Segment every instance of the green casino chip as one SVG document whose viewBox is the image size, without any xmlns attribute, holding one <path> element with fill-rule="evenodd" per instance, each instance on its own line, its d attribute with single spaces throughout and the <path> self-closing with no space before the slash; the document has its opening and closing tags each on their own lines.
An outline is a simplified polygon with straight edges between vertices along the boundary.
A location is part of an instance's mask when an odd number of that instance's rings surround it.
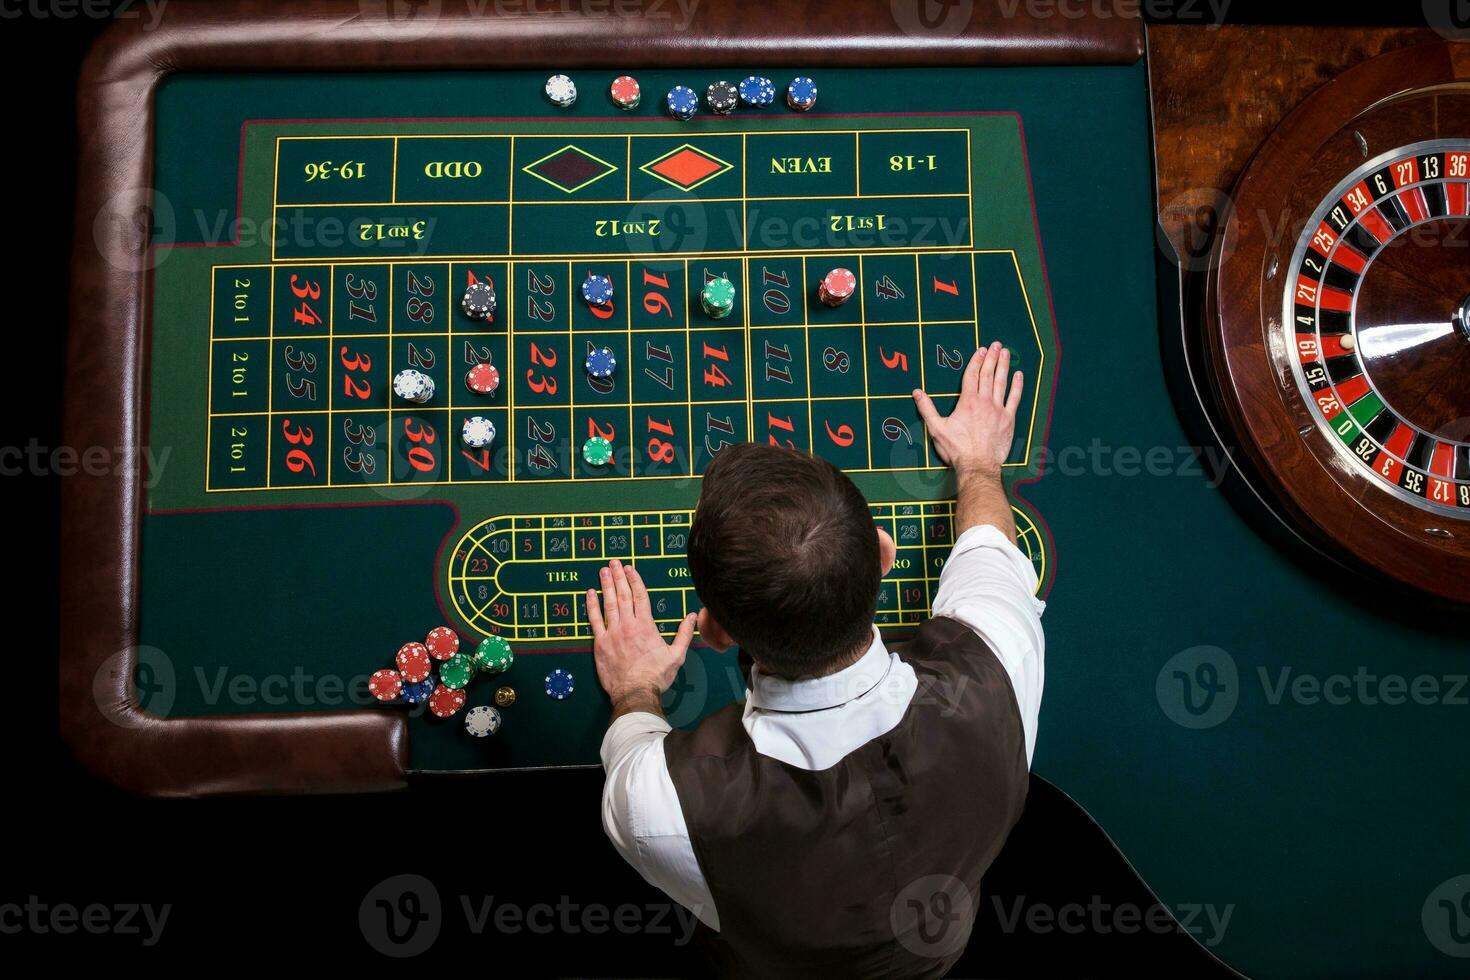
<svg viewBox="0 0 1470 980">
<path fill-rule="evenodd" d="M 510 645 L 502 636 L 489 636 L 478 645 L 472 661 L 480 670 L 492 674 L 502 673 L 510 667 L 514 659 Z"/>
<path fill-rule="evenodd" d="M 467 686 L 475 671 L 473 659 L 463 654 L 455 654 L 443 663 L 440 668 L 440 681 L 446 687 L 452 690 L 460 690 Z"/>
<path fill-rule="evenodd" d="M 728 278 L 720 277 L 707 283 L 701 292 L 701 303 L 706 314 L 713 318 L 724 318 L 734 309 L 735 287 Z"/>
<path fill-rule="evenodd" d="M 610 462 L 613 457 L 613 448 L 609 440 L 599 436 L 595 436 L 588 439 L 584 445 L 582 451 L 584 460 L 590 465 L 597 466 L 602 466 Z"/>
</svg>

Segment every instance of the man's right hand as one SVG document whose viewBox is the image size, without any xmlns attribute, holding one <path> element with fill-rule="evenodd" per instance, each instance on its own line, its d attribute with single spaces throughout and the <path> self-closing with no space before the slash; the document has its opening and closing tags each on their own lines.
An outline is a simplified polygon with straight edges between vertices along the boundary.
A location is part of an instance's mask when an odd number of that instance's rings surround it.
<svg viewBox="0 0 1470 980">
<path fill-rule="evenodd" d="M 1022 395 L 1023 373 L 1017 370 L 1012 378 L 1009 372 L 1010 355 L 998 341 L 976 352 L 965 369 L 958 401 L 948 418 L 942 417 L 930 397 L 918 388 L 913 393 L 919 412 L 942 459 L 955 470 L 957 478 L 980 476 L 998 479 L 1013 442 L 1015 419 Z"/>
</svg>

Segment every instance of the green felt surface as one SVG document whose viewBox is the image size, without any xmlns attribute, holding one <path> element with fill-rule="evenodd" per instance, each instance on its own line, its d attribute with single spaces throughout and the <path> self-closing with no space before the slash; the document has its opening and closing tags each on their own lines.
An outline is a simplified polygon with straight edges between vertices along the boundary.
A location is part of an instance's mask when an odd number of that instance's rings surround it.
<svg viewBox="0 0 1470 980">
<path fill-rule="evenodd" d="M 802 255 L 861 260 L 902 287 L 915 263 L 944 261 L 909 240 L 856 244 L 851 228 L 797 247 L 789 236 L 808 205 L 760 197 L 783 182 L 743 154 L 710 152 L 735 166 L 686 193 L 642 171 L 625 136 L 638 131 L 663 151 L 751 132 L 801 158 L 828 147 L 838 172 L 864 152 L 813 131 L 876 128 L 871 122 L 800 117 L 783 110 L 735 122 L 665 123 L 655 93 L 709 72 L 641 72 L 645 104 L 627 117 L 605 102 L 600 73 L 576 74 L 583 97 L 568 114 L 549 107 L 532 73 L 174 78 L 159 93 L 158 178 L 164 239 L 239 244 L 163 250 L 154 277 L 150 441 L 172 451 L 148 498 L 140 598 L 142 641 L 167 653 L 175 675 L 171 714 L 337 708 L 351 696 L 248 697 L 252 679 L 296 676 L 359 678 L 388 662 L 396 645 L 459 613 L 454 596 L 478 586 L 463 537 L 499 517 L 566 516 L 567 526 L 535 527 L 533 548 L 545 548 L 586 513 L 678 515 L 698 497 L 694 350 L 731 334 L 732 324 L 691 320 L 672 329 L 689 397 L 535 403 L 525 377 L 530 337 L 441 320 L 414 335 L 402 262 L 457 288 L 472 269 L 518 287 L 529 268 L 567 290 L 583 262 L 666 262 L 671 308 L 688 309 L 687 285 L 713 264 L 741 280 L 741 313 L 778 346 L 809 338 L 812 312 L 843 351 L 865 343 L 857 307 L 780 314 L 752 300 L 750 273 Z M 1371 606 L 1332 569 L 1298 565 L 1259 539 L 1211 485 L 1176 418 L 1161 373 L 1145 68 L 824 72 L 818 113 L 890 113 L 951 112 L 942 127 L 969 131 L 974 198 L 958 223 L 949 198 L 877 200 L 902 191 L 882 169 L 860 169 L 862 204 L 910 219 L 918 208 L 971 259 L 974 311 L 952 318 L 1013 346 L 1041 396 L 1011 458 L 1049 584 L 1047 685 L 1034 768 L 1082 803 L 1181 919 L 1201 903 L 1230 916 L 1222 935 L 1199 933 L 1226 962 L 1254 976 L 1455 974 L 1459 964 L 1434 948 L 1420 914 L 1434 886 L 1470 867 L 1462 813 L 1470 782 L 1458 753 L 1467 716 L 1448 694 L 1465 671 L 1465 622 L 1441 625 L 1410 607 Z M 409 418 L 454 435 L 462 403 L 413 412 L 386 399 L 354 410 L 358 426 L 385 426 L 373 483 L 344 468 L 338 450 L 311 461 L 332 485 L 296 486 L 274 429 L 293 395 L 283 379 L 250 377 L 236 405 L 251 432 L 219 442 L 210 399 L 236 385 L 229 363 L 238 351 L 252 368 L 308 353 L 332 365 L 341 334 L 362 352 L 401 363 L 410 345 L 432 348 L 443 391 L 464 392 L 447 366 L 471 339 L 504 368 L 496 428 L 525 434 L 528 418 L 578 430 L 613 405 L 646 433 L 650 405 L 683 405 L 691 434 L 678 472 L 661 472 L 626 443 L 611 480 L 573 469 L 577 439 L 555 447 L 553 477 L 533 479 L 524 447 L 507 446 L 486 472 L 437 460 L 430 480 L 416 476 L 393 423 Z M 481 742 L 425 717 L 411 722 L 411 763 L 422 770 L 593 763 L 605 711 L 574 612 L 516 643 L 519 659 L 505 679 L 521 695 L 498 735 Z M 582 203 L 518 169 L 444 192 L 418 166 L 465 144 L 444 138 L 511 133 L 554 151 L 570 127 L 617 166 L 615 205 Z M 843 406 L 871 445 L 883 427 L 851 383 L 866 375 L 868 399 L 888 397 L 878 351 L 863 350 L 867 370 L 841 377 L 809 345 L 789 361 L 794 381 L 833 400 L 781 399 L 755 353 L 728 404 L 737 437 L 766 438 L 768 408 L 812 426 L 801 441 L 824 449 L 812 406 Z M 346 271 L 384 284 L 385 336 L 352 323 L 340 289 L 326 298 L 330 335 L 274 330 L 293 321 L 281 270 L 340 284 Z M 872 501 L 942 501 L 951 489 L 920 441 L 888 447 L 855 478 Z M 1282 675 L 1323 679 L 1359 673 L 1435 679 L 1443 696 L 1431 706 L 1276 695 Z M 337 134 L 373 192 L 274 179 L 321 156 L 302 144 L 275 167 L 276 136 Z M 732 660 L 698 649 L 669 708 L 686 725 L 739 691 Z M 955 325 L 916 302 L 944 297 L 901 287 L 882 330 L 931 363 Z M 390 223 L 418 215 L 439 221 L 428 245 L 327 235 L 328 218 Z M 563 358 L 594 334 L 635 354 L 637 304 L 619 333 L 564 305 Z M 679 232 L 664 251 L 645 230 L 603 245 L 587 224 L 663 217 Z M 553 601 L 613 546 L 600 523 L 593 557 L 575 557 L 541 596 Z M 403 152 L 383 205 L 384 132 L 433 137 Z M 264 123 L 244 120 L 440 118 L 517 116 L 518 123 L 428 122 Z M 559 705 L 539 691 L 553 666 L 573 671 L 578 691 Z M 911 544 L 923 587 L 946 545 L 922 537 Z M 849 194 L 841 173 L 798 176 L 806 194 Z M 1023 138 L 1046 258 L 1036 249 L 1020 153 Z M 274 255 L 276 282 L 237 290 L 229 265 L 269 274 Z M 217 468 L 215 446 L 241 442 L 244 475 Z M 278 237 L 262 232 L 279 189 L 291 230 Z M 1227 683 L 1213 703 L 1197 685 L 1206 658 Z M 342 406 L 329 400 L 308 406 L 335 436 Z M 935 121 L 898 115 L 882 129 L 934 128 Z M 905 133 L 865 135 L 891 157 Z M 489 703 L 496 681 L 471 686 L 470 704 Z M 320 398 L 338 398 L 344 378 L 324 375 Z M 934 193 L 957 193 L 947 170 L 926 185 Z M 1047 279 L 1063 358 L 1051 347 Z M 893 581 L 896 622 L 905 616 L 902 584 Z M 486 140 L 477 159 L 495 161 L 501 144 Z M 957 137 L 929 133 L 935 153 Z M 647 563 L 676 575 L 664 555 Z M 232 694 L 219 679 L 246 677 Z"/>
</svg>

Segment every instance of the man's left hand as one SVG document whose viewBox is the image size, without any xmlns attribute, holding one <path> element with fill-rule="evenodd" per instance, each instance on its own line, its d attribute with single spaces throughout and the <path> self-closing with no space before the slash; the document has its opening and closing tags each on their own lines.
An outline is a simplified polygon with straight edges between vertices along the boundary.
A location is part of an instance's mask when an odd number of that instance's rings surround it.
<svg viewBox="0 0 1470 980">
<path fill-rule="evenodd" d="M 690 614 L 681 622 L 672 644 L 665 644 L 652 615 L 647 590 L 637 570 L 614 559 L 600 574 L 602 589 L 601 604 L 596 590 L 588 590 L 586 598 L 587 613 L 594 639 L 594 658 L 599 681 L 612 700 L 614 718 L 637 710 L 661 714 L 660 697 L 671 685 L 679 668 L 683 663 L 695 630 L 696 615 Z"/>
</svg>

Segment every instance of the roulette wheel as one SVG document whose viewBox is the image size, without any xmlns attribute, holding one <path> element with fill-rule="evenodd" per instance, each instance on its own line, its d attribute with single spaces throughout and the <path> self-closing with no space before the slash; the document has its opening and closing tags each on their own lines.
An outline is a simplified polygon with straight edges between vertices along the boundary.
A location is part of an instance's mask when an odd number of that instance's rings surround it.
<svg viewBox="0 0 1470 980">
<path fill-rule="evenodd" d="M 1214 394 L 1250 470 L 1278 513 L 1321 549 L 1382 585 L 1470 604 L 1470 63 L 1464 45 L 1438 42 L 1383 54 L 1342 74 L 1301 103 L 1258 150 L 1237 184 L 1216 248 L 1205 296 L 1205 353 Z"/>
</svg>

